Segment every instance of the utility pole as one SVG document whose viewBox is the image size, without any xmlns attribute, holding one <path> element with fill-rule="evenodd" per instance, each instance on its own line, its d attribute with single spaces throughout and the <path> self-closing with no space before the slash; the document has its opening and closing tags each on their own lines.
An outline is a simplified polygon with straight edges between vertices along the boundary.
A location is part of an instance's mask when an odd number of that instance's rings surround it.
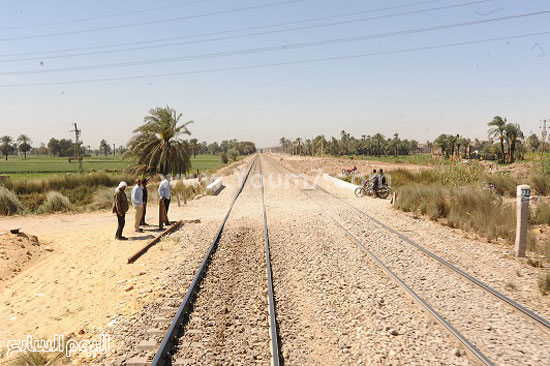
<svg viewBox="0 0 550 366">
<path fill-rule="evenodd" d="M 83 170 L 82 159 L 80 156 L 80 141 L 81 131 L 82 130 L 78 129 L 77 123 L 72 123 L 73 128 L 74 129 L 69 132 L 73 132 L 75 135 L 74 153 L 74 157 L 78 160 L 79 164 L 79 171 L 82 172 Z"/>
<path fill-rule="evenodd" d="M 116 154 L 116 146 L 113 142 L 113 156 L 117 155 Z"/>
<path fill-rule="evenodd" d="M 546 122 L 547 124 L 547 120 L 542 120 L 543 124 L 540 128 L 542 129 L 541 133 L 542 141 L 542 153 L 544 156 L 545 150 L 546 141 L 547 133 L 547 127 Z"/>
</svg>

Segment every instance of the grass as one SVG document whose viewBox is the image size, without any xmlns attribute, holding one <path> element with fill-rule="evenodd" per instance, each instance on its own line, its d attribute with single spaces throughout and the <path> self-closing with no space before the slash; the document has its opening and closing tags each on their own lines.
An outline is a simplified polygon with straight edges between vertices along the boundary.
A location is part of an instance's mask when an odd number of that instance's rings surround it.
<svg viewBox="0 0 550 366">
<path fill-rule="evenodd" d="M 546 196 L 550 194 L 550 176 L 538 173 L 534 173 L 529 176 L 529 183 L 531 187 L 537 194 Z"/>
<path fill-rule="evenodd" d="M 0 175 L 9 176 L 11 181 L 19 181 L 40 180 L 46 178 L 57 176 L 64 176 L 68 174 L 79 174 L 79 167 L 78 162 L 69 163 L 66 157 L 36 156 L 28 155 L 26 160 L 21 156 L 10 156 L 8 162 L 0 158 Z M 124 169 L 128 166 L 128 162 L 122 160 L 122 156 L 103 156 L 84 157 L 83 162 L 83 167 L 84 173 L 91 173 L 102 172 L 111 175 L 123 175 Z M 201 172 L 213 172 L 223 165 L 220 156 L 216 155 L 209 155 L 203 154 L 190 159 L 192 168 L 190 173 L 195 173 L 197 168 Z"/>
<path fill-rule="evenodd" d="M 432 220 L 442 219 L 444 224 L 454 228 L 458 228 L 468 231 L 472 231 L 490 240 L 495 240 L 499 238 L 512 242 L 515 236 L 515 217 L 513 208 L 505 203 L 491 192 L 471 187 L 448 187 L 436 185 L 425 185 L 413 184 L 403 186 L 397 189 L 398 194 L 397 207 L 405 212 L 413 212 L 428 216 Z"/>
<path fill-rule="evenodd" d="M 46 199 L 38 209 L 38 213 L 44 213 L 65 212 L 69 212 L 73 210 L 73 205 L 69 199 L 58 192 L 54 191 L 51 191 L 47 193 Z"/>
<path fill-rule="evenodd" d="M 221 160 L 221 157 L 217 155 L 197 155 L 196 157 L 191 159 L 191 173 L 195 173 L 198 168 L 201 173 L 208 172 L 213 172 L 219 168 L 224 165 Z"/>
<path fill-rule="evenodd" d="M 23 353 L 22 353 L 11 361 L 8 361 L 7 365 L 14 366 L 31 366 L 62 365 L 70 363 L 70 358 L 66 357 L 64 352 L 38 352 L 34 351 L 32 352 L 28 351 Z"/>
<path fill-rule="evenodd" d="M 531 214 L 530 220 L 532 224 L 543 224 L 550 225 L 550 204 L 546 203 L 539 203 Z"/>
<path fill-rule="evenodd" d="M 11 174 L 26 174 L 30 173 L 37 174 L 51 174 L 55 173 L 59 174 L 74 173 L 79 173 L 79 166 L 78 162 L 68 162 L 68 158 L 64 157 L 38 156 L 29 156 L 25 159 L 21 156 L 11 156 L 8 161 L 0 160 L 0 174 L 4 175 Z M 102 171 L 114 173 L 121 173 L 128 163 L 124 162 L 121 156 L 93 156 L 91 157 L 84 157 L 83 162 L 83 166 L 84 172 L 89 172 Z"/>
<path fill-rule="evenodd" d="M 4 187 L 0 186 L 0 215 L 12 215 L 17 213 L 23 209 L 23 207 L 20 201 L 14 192 L 11 191 Z"/>
<path fill-rule="evenodd" d="M 496 193 L 503 196 L 515 197 L 516 193 L 516 188 L 519 183 L 517 179 L 505 173 L 487 174 L 478 163 L 472 162 L 469 164 L 452 164 L 435 167 L 417 172 L 401 168 L 391 170 L 386 174 L 391 181 L 392 187 L 397 188 L 410 184 L 435 185 L 440 185 L 454 187 L 477 186 L 479 188 L 483 188 L 483 182 L 490 183 L 494 185 Z"/>
<path fill-rule="evenodd" d="M 136 177 L 124 174 L 116 174 L 104 172 L 91 172 L 83 174 L 32 173 L 31 179 L 19 179 L 15 180 L 7 179 L 0 180 L 0 215 L 9 215 L 21 212 L 32 213 L 44 213 L 85 209 L 109 209 L 112 203 L 113 191 L 120 181 L 125 181 L 131 186 Z M 192 160 L 194 170 L 199 169 L 202 173 L 215 170 L 223 165 L 217 155 L 199 155 Z M 195 188 L 191 187 L 178 188 L 187 199 L 191 199 L 205 191 L 205 184 Z M 45 164 L 59 158 L 50 158 L 40 157 L 40 164 Z M 155 189 L 156 182 L 152 181 L 149 188 L 152 193 Z M 150 195 L 151 203 L 156 195 Z M 37 174 L 41 178 L 35 178 Z M 110 159 L 115 163 L 115 159 Z"/>
</svg>

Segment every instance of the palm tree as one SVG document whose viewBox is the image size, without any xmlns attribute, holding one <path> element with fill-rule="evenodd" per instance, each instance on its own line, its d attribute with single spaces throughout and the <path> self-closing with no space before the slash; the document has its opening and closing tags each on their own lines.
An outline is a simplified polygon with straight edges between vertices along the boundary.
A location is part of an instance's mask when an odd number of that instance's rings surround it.
<svg viewBox="0 0 550 366">
<path fill-rule="evenodd" d="M 516 149 L 516 145 L 519 139 L 520 141 L 524 136 L 519 124 L 515 123 L 507 123 L 505 127 L 505 136 L 507 141 L 509 153 L 508 156 L 508 163 L 512 163 L 515 161 L 515 157 L 514 157 Z"/>
<path fill-rule="evenodd" d="M 298 136 L 295 140 L 294 144 L 295 148 L 295 155 L 301 155 L 302 153 L 302 139 L 299 137 Z"/>
<path fill-rule="evenodd" d="M 32 141 L 27 135 L 23 134 L 22 134 L 17 138 L 18 145 L 18 149 L 24 154 L 24 159 L 26 159 L 26 156 L 27 152 L 31 150 L 32 146 Z"/>
<path fill-rule="evenodd" d="M 133 132 L 138 134 L 132 138 L 128 145 L 129 150 L 125 155 L 136 162 L 135 171 L 142 173 L 155 174 L 160 173 L 164 175 L 169 173 L 176 174 L 184 174 L 188 172 L 191 166 L 190 159 L 190 148 L 188 142 L 180 138 L 181 135 L 189 135 L 191 134 L 187 127 L 193 120 L 179 125 L 181 114 L 177 114 L 175 110 L 167 106 L 165 108 L 157 107 L 150 110 L 148 115 L 144 117 L 144 124 L 139 127 Z"/>
<path fill-rule="evenodd" d="M 194 159 L 195 158 L 197 154 L 198 144 L 198 139 L 194 138 L 192 139 L 190 139 L 189 142 Z"/>
<path fill-rule="evenodd" d="M 13 149 L 13 147 L 12 143 L 13 141 L 12 137 L 6 135 L 1 137 L 0 140 L 1 146 L 0 144 L 0 149 L 2 153 L 5 157 L 5 160 L 8 160 L 8 155 Z"/>
<path fill-rule="evenodd" d="M 494 138 L 498 138 L 500 141 L 501 152 L 501 156 L 500 161 L 503 162 L 505 155 L 504 147 L 505 133 L 505 128 L 507 120 L 499 116 L 495 116 L 492 121 L 488 123 L 488 126 L 492 126 L 488 131 L 488 135 L 489 139 Z"/>
<path fill-rule="evenodd" d="M 449 139 L 450 135 L 442 134 L 436 138 L 433 143 L 434 146 L 438 147 L 441 151 L 441 153 L 445 155 L 445 159 L 449 157 L 449 151 L 450 143 Z"/>
<path fill-rule="evenodd" d="M 380 157 L 382 152 L 382 148 L 385 141 L 385 139 L 383 135 L 379 133 L 378 133 L 373 136 L 373 141 L 376 147 L 376 156 Z"/>
</svg>

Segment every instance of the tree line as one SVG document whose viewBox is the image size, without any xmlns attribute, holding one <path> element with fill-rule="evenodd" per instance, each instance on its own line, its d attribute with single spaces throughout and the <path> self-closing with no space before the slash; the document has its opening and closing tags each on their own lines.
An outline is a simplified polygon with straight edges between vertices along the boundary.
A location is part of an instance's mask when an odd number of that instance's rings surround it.
<svg viewBox="0 0 550 366">
<path fill-rule="evenodd" d="M 299 137 L 293 140 L 283 137 L 278 141 L 283 152 L 295 155 L 319 156 L 323 155 L 342 156 L 347 155 L 384 156 L 401 156 L 419 152 L 430 153 L 435 156 L 440 156 L 446 159 L 476 159 L 497 160 L 501 162 L 512 163 L 518 159 L 523 159 L 526 152 L 545 151 L 545 134 L 540 138 L 532 132 L 526 139 L 519 124 L 508 122 L 504 117 L 496 116 L 488 124 L 488 135 L 487 140 L 472 139 L 456 134 L 440 134 L 433 142 L 429 141 L 421 144 L 415 140 L 401 139 L 397 132 L 391 137 L 386 137 L 380 133 L 358 137 L 352 136 L 344 130 L 341 131 L 339 138 L 333 137 L 327 139 L 322 134 L 310 139 L 303 139 Z"/>
<path fill-rule="evenodd" d="M 72 139 L 61 139 L 51 138 L 47 144 L 42 143 L 39 147 L 32 147 L 33 142 L 27 135 L 20 135 L 16 140 L 9 136 L 4 136 L 0 138 L 0 151 L 7 161 L 9 156 L 19 153 L 23 154 L 26 160 L 28 154 L 59 157 L 72 157 L 76 155 L 82 156 L 101 155 L 107 156 L 112 155 L 123 155 L 127 153 L 130 145 L 126 146 L 122 145 L 118 146 L 109 143 L 106 139 L 102 139 L 97 149 L 94 149 L 81 143 L 77 146 Z M 221 155 L 221 159 L 226 162 L 230 159 L 235 160 L 242 155 L 248 155 L 257 151 L 254 143 L 249 141 L 238 141 L 235 139 L 221 141 L 221 143 L 215 142 L 209 144 L 205 141 L 201 142 L 195 139 L 185 140 L 182 143 L 188 151 L 188 155 L 195 157 L 199 154 Z"/>
<path fill-rule="evenodd" d="M 416 140 L 401 139 L 396 132 L 391 138 L 386 138 L 383 134 L 379 133 L 372 135 L 363 135 L 359 138 L 353 136 L 343 129 L 340 134 L 340 138 L 332 137 L 328 139 L 323 135 L 319 135 L 311 139 L 303 139 L 299 137 L 293 140 L 284 137 L 280 138 L 279 143 L 283 151 L 290 154 L 299 155 L 319 156 L 324 155 L 342 156 L 343 155 L 361 155 L 376 156 L 389 155 L 393 156 L 408 155 L 418 150 L 419 144 Z"/>
</svg>

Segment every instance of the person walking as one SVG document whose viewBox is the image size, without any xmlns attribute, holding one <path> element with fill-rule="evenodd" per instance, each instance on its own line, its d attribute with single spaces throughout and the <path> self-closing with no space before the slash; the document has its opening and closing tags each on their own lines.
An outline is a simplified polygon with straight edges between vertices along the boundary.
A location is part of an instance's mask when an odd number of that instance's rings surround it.
<svg viewBox="0 0 550 366">
<path fill-rule="evenodd" d="M 170 204 L 170 188 L 171 174 L 166 174 L 165 179 L 161 181 L 160 185 L 158 190 L 161 202 L 162 205 L 163 203 L 164 209 L 163 216 L 163 220 L 166 225 L 170 225 L 170 223 L 168 217 L 168 212 Z"/>
<path fill-rule="evenodd" d="M 116 214 L 118 222 L 118 227 L 116 232 L 115 239 L 120 240 L 127 240 L 127 238 L 122 235 L 125 224 L 125 215 L 128 210 L 128 201 L 125 192 L 127 185 L 123 180 L 115 190 L 115 193 L 113 201 L 113 207 L 112 211 Z"/>
<path fill-rule="evenodd" d="M 148 178 L 144 178 L 142 179 L 143 197 L 143 213 L 140 225 L 144 226 L 148 226 L 150 225 L 146 223 L 146 218 L 145 220 L 147 208 L 148 195 L 148 191 L 147 188 Z"/>
<path fill-rule="evenodd" d="M 135 210 L 135 219 L 134 228 L 136 232 L 144 232 L 140 227 L 141 222 L 143 215 L 143 189 L 141 185 L 141 180 L 137 178 L 136 183 L 131 193 L 131 198 L 132 204 Z"/>
</svg>

